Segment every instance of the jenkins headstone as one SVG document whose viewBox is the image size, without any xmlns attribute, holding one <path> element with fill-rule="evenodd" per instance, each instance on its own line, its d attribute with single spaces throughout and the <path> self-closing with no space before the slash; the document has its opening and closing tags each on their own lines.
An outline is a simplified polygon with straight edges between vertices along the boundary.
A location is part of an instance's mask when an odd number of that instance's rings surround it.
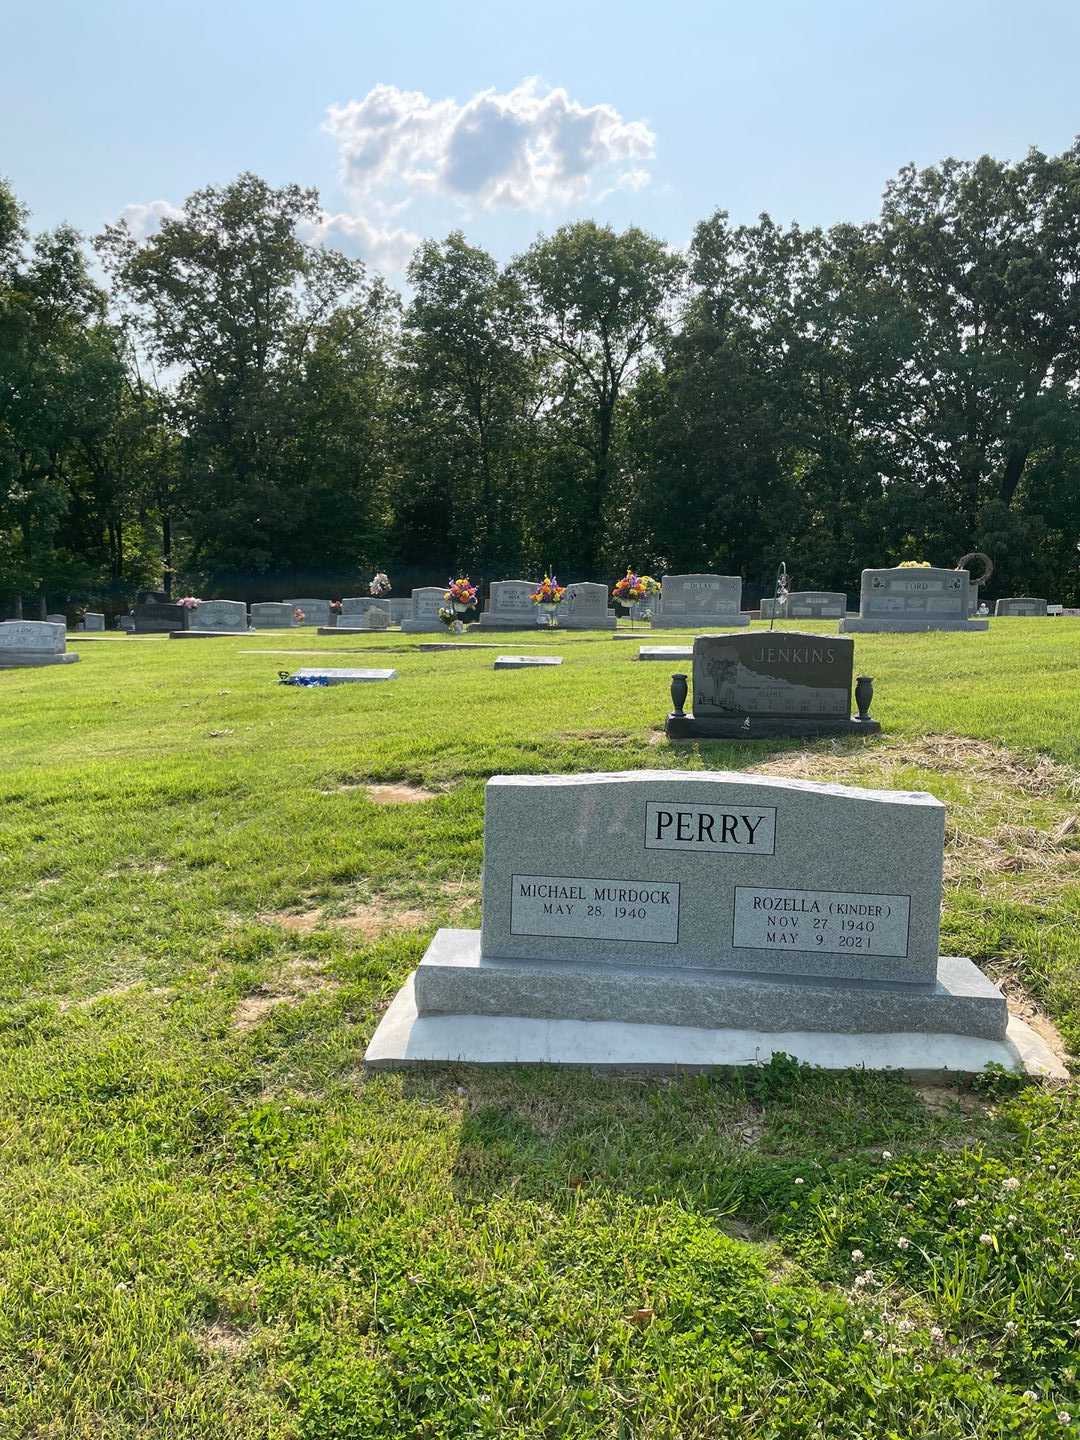
<svg viewBox="0 0 1080 1440">
<path fill-rule="evenodd" d="M 805 735 L 839 733 L 876 733 L 880 726 L 868 718 L 869 694 L 865 698 L 866 719 L 851 717 L 854 642 L 848 638 L 795 631 L 756 632 L 747 634 L 698 636 L 693 644 L 691 715 L 670 714 L 666 731 L 671 738 L 754 738 L 760 736 Z"/>
</svg>

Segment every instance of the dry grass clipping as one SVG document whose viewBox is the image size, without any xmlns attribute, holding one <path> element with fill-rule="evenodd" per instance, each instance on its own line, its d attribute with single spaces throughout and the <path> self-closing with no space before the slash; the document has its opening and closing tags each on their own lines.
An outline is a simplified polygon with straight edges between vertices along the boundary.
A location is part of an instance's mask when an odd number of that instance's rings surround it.
<svg viewBox="0 0 1080 1440">
<path fill-rule="evenodd" d="M 1046 756 L 1022 755 L 984 741 L 932 734 L 921 739 L 854 748 L 842 741 L 786 753 L 753 768 L 754 774 L 871 785 L 886 788 L 906 788 L 899 777 L 912 770 L 945 775 L 964 790 L 962 802 L 949 804 L 946 824 L 945 883 L 992 887 L 1006 877 L 1024 876 L 1023 892 L 1016 898 L 1034 900 L 1077 882 L 1080 853 L 1080 816 L 1062 807 L 1049 826 L 1040 823 L 1048 806 L 1080 803 L 1080 774 Z M 1000 818 L 1007 797 L 1014 797 L 1008 821 Z"/>
</svg>

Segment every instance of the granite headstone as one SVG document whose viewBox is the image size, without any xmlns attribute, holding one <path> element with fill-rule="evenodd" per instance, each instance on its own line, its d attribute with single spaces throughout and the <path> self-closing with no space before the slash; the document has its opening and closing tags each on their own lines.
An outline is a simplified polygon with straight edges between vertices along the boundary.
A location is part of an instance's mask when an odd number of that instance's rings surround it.
<svg viewBox="0 0 1080 1440">
<path fill-rule="evenodd" d="M 752 738 L 877 732 L 881 727 L 868 717 L 872 691 L 868 677 L 860 677 L 860 718 L 851 716 L 854 644 L 849 638 L 786 630 L 696 637 L 693 648 L 691 700 L 692 714 L 682 713 L 677 682 L 672 686 L 676 706 L 665 727 L 670 738 Z"/>
<path fill-rule="evenodd" d="M 12 668 L 35 667 L 75 663 L 80 659 L 79 655 L 66 649 L 66 627 L 62 624 L 42 621 L 11 620 L 0 623 L 0 668 Z"/>
<path fill-rule="evenodd" d="M 1049 613 L 1047 600 L 1043 598 L 1027 597 L 1009 597 L 996 600 L 994 617 L 1046 617 Z"/>
<path fill-rule="evenodd" d="M 906 633 L 935 630 L 984 631 L 989 627 L 985 619 L 971 619 L 970 576 L 966 570 L 926 567 L 896 567 L 864 570 L 861 577 L 860 610 L 858 616 L 845 617 L 840 624 L 840 632 Z"/>
<path fill-rule="evenodd" d="M 654 616 L 653 625 L 658 628 L 695 628 L 706 627 L 710 629 L 747 626 L 750 618 L 741 612 L 742 577 L 704 574 L 677 574 L 662 576 L 661 604 Z"/>
<path fill-rule="evenodd" d="M 532 1058 L 562 1063 L 684 1064 L 692 1053 L 746 1065 L 779 1050 L 808 1049 L 807 1031 L 832 1036 L 816 1048 L 873 1067 L 898 1063 L 922 1071 L 931 1048 L 954 1071 L 1011 1058 L 1005 997 L 969 960 L 939 956 L 945 810 L 928 794 L 861 789 L 729 772 L 642 771 L 572 776 L 495 776 L 486 789 L 482 930 L 441 929 L 374 1035 L 365 1060 L 371 1065 Z"/>
<path fill-rule="evenodd" d="M 538 587 L 537 582 L 525 580 L 504 580 L 491 583 L 488 604 L 479 617 L 479 629 L 516 629 L 535 628 L 545 617 L 532 602 L 531 597 Z"/>
<path fill-rule="evenodd" d="M 444 631 L 445 627 L 439 617 L 438 611 L 445 605 L 445 587 L 428 586 L 414 588 L 411 593 L 411 611 L 401 622 L 402 631 L 410 633 L 428 633 Z"/>
</svg>

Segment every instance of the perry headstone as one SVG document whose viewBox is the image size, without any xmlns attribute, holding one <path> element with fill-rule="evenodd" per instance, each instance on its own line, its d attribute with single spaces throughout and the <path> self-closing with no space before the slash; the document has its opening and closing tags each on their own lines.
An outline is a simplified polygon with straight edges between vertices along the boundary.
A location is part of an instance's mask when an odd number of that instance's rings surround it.
<svg viewBox="0 0 1080 1440">
<path fill-rule="evenodd" d="M 706 627 L 710 629 L 747 626 L 750 618 L 740 612 L 742 585 L 741 577 L 703 574 L 663 575 L 660 607 L 654 616 L 653 625 L 659 628 L 693 628 Z"/>
<path fill-rule="evenodd" d="M 960 631 L 984 631 L 989 627 L 986 619 L 971 619 L 970 577 L 968 571 L 929 567 L 897 567 L 863 570 L 861 580 L 860 611 L 858 616 L 845 617 L 840 624 L 840 632 L 898 632 L 905 633 L 935 630 Z"/>
<path fill-rule="evenodd" d="M 428 1061 L 538 1058 L 557 1063 L 686 1064 L 694 1054 L 743 1065 L 787 1049 L 785 1031 L 805 1052 L 807 1031 L 834 1037 L 817 1048 L 832 1063 L 925 1069 L 931 1047 L 951 1070 L 978 1069 L 990 1058 L 1008 1061 L 1006 1000 L 969 960 L 938 955 L 945 807 L 929 794 L 860 789 L 728 772 L 639 771 L 565 776 L 495 776 L 486 787 L 482 930 L 442 929 L 381 1023 L 365 1058 L 369 1064 L 404 1065 Z"/>
<path fill-rule="evenodd" d="M 1046 617 L 1049 613 L 1047 600 L 1043 598 L 1025 597 L 1011 597 L 996 600 L 994 617 Z"/>
<path fill-rule="evenodd" d="M 504 580 L 491 583 L 488 604 L 479 617 L 479 628 L 484 629 L 513 629 L 534 628 L 546 616 L 532 603 L 531 596 L 538 587 L 537 582 L 525 580 Z"/>
<path fill-rule="evenodd" d="M 401 622 L 402 631 L 413 633 L 426 633 L 443 631 L 445 627 L 439 618 L 438 611 L 444 607 L 446 587 L 428 586 L 414 588 L 411 593 L 411 611 Z"/>
<path fill-rule="evenodd" d="M 0 623 L 0 668 L 35 667 L 74 663 L 80 659 L 79 655 L 66 649 L 66 625 L 44 621 L 12 620 Z"/>
<path fill-rule="evenodd" d="M 674 712 L 668 717 L 666 729 L 670 738 L 751 738 L 877 732 L 881 727 L 868 717 L 872 693 L 868 676 L 860 679 L 860 718 L 851 716 L 854 642 L 847 638 L 786 630 L 780 631 L 698 636 L 693 644 L 691 714 L 682 713 L 678 683 L 673 683 Z"/>
</svg>

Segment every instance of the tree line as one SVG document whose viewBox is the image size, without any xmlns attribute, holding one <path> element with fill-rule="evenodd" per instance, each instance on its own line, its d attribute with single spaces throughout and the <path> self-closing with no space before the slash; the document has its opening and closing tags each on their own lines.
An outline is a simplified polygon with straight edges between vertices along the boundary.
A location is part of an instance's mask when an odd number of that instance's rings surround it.
<svg viewBox="0 0 1080 1440">
<path fill-rule="evenodd" d="M 887 184 L 876 220 L 821 229 L 773 222 L 734 226 L 721 210 L 699 224 L 685 254 L 644 232 L 582 221 L 561 227 L 503 266 L 457 231 L 414 252 L 404 298 L 357 260 L 307 241 L 321 215 L 316 191 L 293 184 L 275 188 L 253 174 L 198 192 L 146 239 L 119 222 L 88 242 L 67 226 L 30 238 L 28 216 L 10 189 L 0 183 L 0 604 L 9 615 L 77 603 L 119 610 L 142 588 L 266 599 L 297 593 L 353 593 L 376 568 L 391 572 L 397 593 L 464 571 L 483 581 L 556 569 L 563 579 L 611 581 L 626 569 L 741 573 L 749 601 L 769 592 L 781 560 L 799 587 L 857 591 L 860 569 L 910 559 L 950 565 L 973 549 L 994 557 L 995 592 L 1080 601 L 1080 140 L 1062 154 L 904 168 Z"/>
</svg>

